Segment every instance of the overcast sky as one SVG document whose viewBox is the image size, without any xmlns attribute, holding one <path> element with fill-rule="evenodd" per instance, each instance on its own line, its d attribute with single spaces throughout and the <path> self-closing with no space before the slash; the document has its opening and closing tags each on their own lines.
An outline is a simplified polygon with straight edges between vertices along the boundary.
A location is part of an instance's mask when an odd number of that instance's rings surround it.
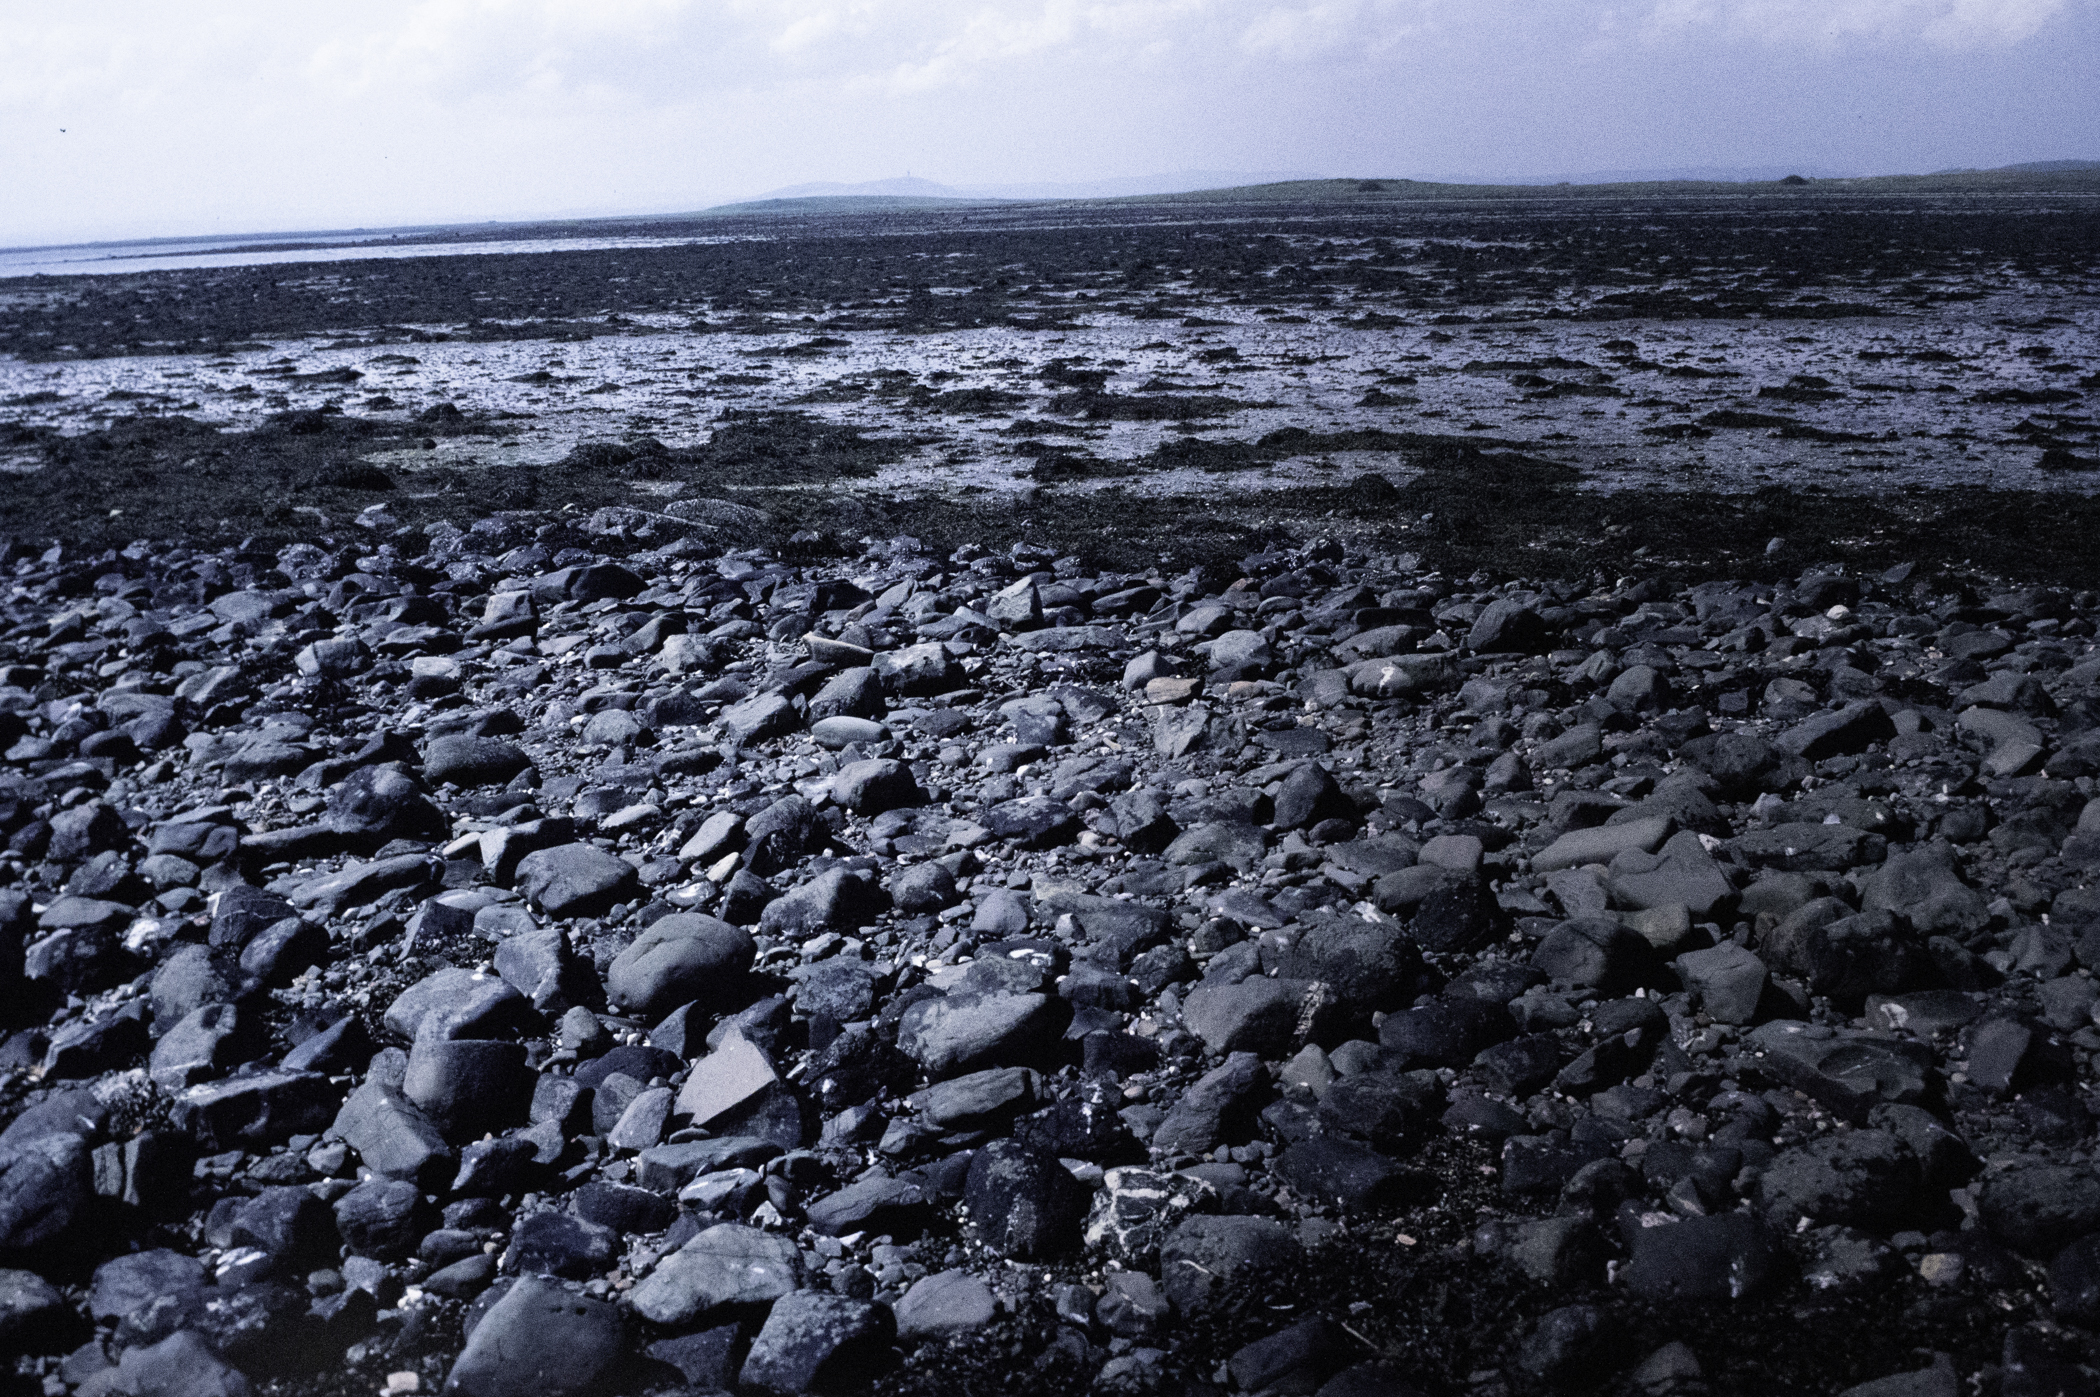
<svg viewBox="0 0 2100 1397">
<path fill-rule="evenodd" d="M 915 175 L 955 184 L 1088 180 L 1194 168 L 1355 175 L 1524 175 L 1687 166 L 1797 165 L 1847 173 L 1890 173 L 2100 155 L 2100 0 L 854 0 L 365 0 L 325 5 L 266 0 L 0 0 L 0 245 L 87 238 L 354 226 L 698 207 L 795 183 Z"/>
</svg>

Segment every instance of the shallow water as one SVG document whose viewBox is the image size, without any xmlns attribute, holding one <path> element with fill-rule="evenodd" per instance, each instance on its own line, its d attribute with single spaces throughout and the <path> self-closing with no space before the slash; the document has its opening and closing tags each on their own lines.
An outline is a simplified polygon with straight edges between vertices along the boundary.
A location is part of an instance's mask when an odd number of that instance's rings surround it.
<svg viewBox="0 0 2100 1397">
<path fill-rule="evenodd" d="M 496 241 L 414 241 L 370 243 L 371 232 L 296 237 L 296 242 L 323 244 L 316 246 L 272 247 L 268 237 L 201 240 L 196 243 L 109 243 L 23 249 L 0 249 L 0 283 L 9 278 L 40 276 L 116 275 L 181 270 L 347 262 L 415 257 L 525 254 L 709 245 L 751 239 L 731 236 L 530 238 Z"/>
</svg>

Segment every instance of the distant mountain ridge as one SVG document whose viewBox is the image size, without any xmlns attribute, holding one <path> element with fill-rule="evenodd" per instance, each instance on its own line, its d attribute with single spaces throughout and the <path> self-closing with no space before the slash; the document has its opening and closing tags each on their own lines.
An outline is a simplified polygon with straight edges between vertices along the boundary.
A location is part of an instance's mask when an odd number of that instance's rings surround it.
<svg viewBox="0 0 2100 1397">
<path fill-rule="evenodd" d="M 1029 200 L 1118 198 L 1318 178 L 1305 172 L 1186 170 L 1156 175 L 1077 182 L 1035 182 L 992 184 L 948 185 L 918 177 L 909 176 L 854 183 L 816 182 L 785 187 L 755 196 L 750 202 L 805 198 L 871 197 L 970 200 Z"/>
</svg>

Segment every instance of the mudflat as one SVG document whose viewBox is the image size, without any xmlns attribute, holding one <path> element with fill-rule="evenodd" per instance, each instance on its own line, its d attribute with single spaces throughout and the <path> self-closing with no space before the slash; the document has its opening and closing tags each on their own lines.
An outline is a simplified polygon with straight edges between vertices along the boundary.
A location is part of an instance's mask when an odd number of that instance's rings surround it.
<svg viewBox="0 0 2100 1397">
<path fill-rule="evenodd" d="M 721 497 L 760 509 L 779 527 L 856 535 L 913 529 L 954 542 L 1089 540 L 1135 562 L 1153 538 L 1224 550 L 1331 514 L 1461 567 L 1522 549 L 1528 565 L 1562 572 L 1646 548 L 1654 561 L 1738 569 L 1777 536 L 1807 556 L 2085 568 L 2095 461 L 2094 200 L 2075 191 L 2050 194 L 1516 200 L 1390 204 L 1176 201 L 741 218 L 692 245 L 189 271 L 7 282 L 0 304 L 0 468 L 40 477 L 0 505 L 0 530 L 108 541 L 139 535 L 286 540 L 382 503 L 405 524 L 489 508 L 660 507 L 685 497 Z"/>
</svg>

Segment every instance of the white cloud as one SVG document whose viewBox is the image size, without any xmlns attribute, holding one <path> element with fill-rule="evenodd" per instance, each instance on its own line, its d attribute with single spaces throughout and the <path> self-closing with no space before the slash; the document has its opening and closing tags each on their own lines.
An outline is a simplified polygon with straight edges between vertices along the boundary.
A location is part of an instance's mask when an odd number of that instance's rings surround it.
<svg viewBox="0 0 2100 1397">
<path fill-rule="evenodd" d="M 2031 38 L 2081 0 L 1656 0 L 1648 18 L 1656 31 L 1678 34 L 1719 33 L 1768 45 L 1826 46 L 1839 41 L 1922 42 L 1940 49 L 1965 49 L 2011 45 Z"/>
</svg>

